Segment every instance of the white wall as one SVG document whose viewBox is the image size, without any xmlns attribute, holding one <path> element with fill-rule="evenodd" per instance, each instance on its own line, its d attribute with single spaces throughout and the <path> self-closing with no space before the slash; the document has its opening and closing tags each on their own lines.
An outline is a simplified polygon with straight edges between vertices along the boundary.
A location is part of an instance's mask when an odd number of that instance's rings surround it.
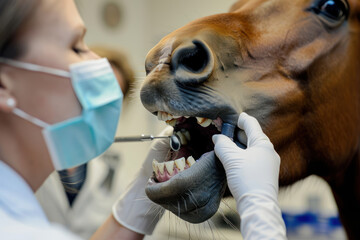
<svg viewBox="0 0 360 240">
<path fill-rule="evenodd" d="M 105 0 L 77 0 L 78 5 L 81 14 L 89 30 L 86 39 L 89 45 L 98 44 L 104 44 L 118 48 L 125 49 L 129 54 L 134 67 L 139 71 L 143 71 L 145 57 L 148 51 L 164 36 L 174 30 L 197 18 L 217 13 L 226 12 L 235 0 L 138 0 L 112 0 L 112 2 L 116 2 L 123 8 L 124 20 L 122 24 L 116 29 L 110 29 L 103 25 L 102 20 L 102 5 L 109 1 Z"/>
</svg>

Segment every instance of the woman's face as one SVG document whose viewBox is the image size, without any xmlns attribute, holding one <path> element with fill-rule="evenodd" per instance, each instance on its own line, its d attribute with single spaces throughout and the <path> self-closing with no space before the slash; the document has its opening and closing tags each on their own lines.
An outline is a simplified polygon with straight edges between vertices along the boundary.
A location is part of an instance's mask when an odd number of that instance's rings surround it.
<svg viewBox="0 0 360 240">
<path fill-rule="evenodd" d="M 74 63 L 97 58 L 95 54 L 91 52 L 85 44 L 83 39 L 86 31 L 82 20 L 79 15 L 73 0 L 65 0 L 61 1 L 53 0 L 43 0 L 29 22 L 21 30 L 16 40 L 24 49 L 23 55 L 17 60 L 60 69 L 68 70 L 70 65 Z M 81 110 L 71 85 L 70 79 L 63 78 L 41 73 L 31 72 L 10 67 L 6 67 L 11 76 L 9 80 L 11 84 L 19 108 L 44 121 L 51 124 L 56 123 L 80 114 Z"/>
<path fill-rule="evenodd" d="M 33 14 L 24 26 L 18 31 L 15 40 L 23 51 L 17 60 L 64 70 L 68 70 L 71 64 L 79 62 L 99 58 L 95 54 L 91 52 L 85 44 L 83 39 L 86 31 L 84 24 L 78 12 L 73 0 L 42 0 Z M 2 65 L 0 72 L 0 90 L 9 92 L 15 99 L 17 103 L 17 107 L 31 115 L 36 117 L 50 124 L 57 123 L 81 114 L 81 107 L 73 90 L 70 79 L 55 76 L 42 73 L 38 73 L 15 68 L 10 66 Z M 45 157 L 49 158 L 43 139 L 40 128 L 10 113 L 0 110 L 0 131 L 6 128 L 18 142 L 22 143 L 22 150 L 28 152 L 26 156 L 37 158 Z M 0 150 L 2 156 L 4 151 Z"/>
</svg>

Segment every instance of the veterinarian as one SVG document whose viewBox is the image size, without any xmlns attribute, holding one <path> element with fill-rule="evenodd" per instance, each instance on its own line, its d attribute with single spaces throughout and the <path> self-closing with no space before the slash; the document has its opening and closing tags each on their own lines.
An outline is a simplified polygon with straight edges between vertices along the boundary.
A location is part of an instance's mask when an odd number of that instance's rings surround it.
<svg viewBox="0 0 360 240">
<path fill-rule="evenodd" d="M 119 154 L 109 150 L 100 156 L 92 160 L 88 164 L 84 164 L 74 168 L 63 170 L 59 172 L 55 171 L 51 174 L 36 192 L 36 196 L 49 221 L 60 224 L 85 239 L 89 239 L 108 217 L 111 213 L 113 204 L 124 190 L 124 184 L 119 179 L 127 170 L 121 167 L 124 160 Z M 129 107 L 128 103 L 130 99 L 128 99 L 129 92 L 132 91 L 132 87 L 135 80 L 132 67 L 129 65 L 127 56 L 123 53 L 115 49 L 103 46 L 89 47 L 93 52 L 102 57 L 107 58 L 110 64 L 113 69 L 124 96 L 123 101 L 123 112 L 127 112 L 124 108 Z"/>
<path fill-rule="evenodd" d="M 62 227 L 49 222 L 35 197 L 34 193 L 54 170 L 69 169 L 85 163 L 102 153 L 112 144 L 120 112 L 123 96 L 110 65 L 106 59 L 101 59 L 87 48 L 83 40 L 86 32 L 73 0 L 58 1 L 54 0 L 0 0 L 0 7 L 0 183 L 0 235 L 2 239 L 80 239 Z M 236 148 L 234 144 L 223 136 L 215 136 L 216 152 L 226 168 L 230 188 L 238 204 L 239 213 L 242 218 L 242 229 L 245 239 L 269 238 L 280 239 L 286 237 L 277 202 L 277 182 L 280 160 L 270 142 L 262 132 L 255 119 L 242 114 L 239 120 L 239 127 L 243 128 L 248 137 L 248 149 L 244 151 Z M 127 191 L 113 206 L 113 213 L 91 239 L 142 239 L 145 234 L 151 234 L 158 221 L 159 207 L 148 201 L 138 201 L 145 198 L 144 187 L 149 175 L 152 159 L 163 159 L 169 148 L 168 141 L 157 141 L 152 147 L 132 186 L 140 186 L 134 190 Z"/>
</svg>

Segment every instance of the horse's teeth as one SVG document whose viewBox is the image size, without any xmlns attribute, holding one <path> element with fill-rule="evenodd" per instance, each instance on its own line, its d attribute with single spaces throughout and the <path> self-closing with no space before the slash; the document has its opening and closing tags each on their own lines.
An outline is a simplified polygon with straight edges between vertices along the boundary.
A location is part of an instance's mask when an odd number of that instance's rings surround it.
<svg viewBox="0 0 360 240">
<path fill-rule="evenodd" d="M 174 116 L 171 114 L 166 112 L 158 111 L 157 115 L 158 119 L 158 120 L 163 121 L 170 121 L 172 120 L 181 118 L 181 116 Z"/>
<path fill-rule="evenodd" d="M 158 163 L 158 168 L 160 173 L 163 174 L 164 174 L 164 171 L 165 163 Z"/>
<path fill-rule="evenodd" d="M 162 119 L 163 121 L 167 121 L 168 119 L 168 114 L 166 112 L 162 112 Z"/>
<path fill-rule="evenodd" d="M 177 160 L 175 160 L 175 164 L 177 168 L 181 171 L 182 171 L 186 168 L 185 167 L 186 162 L 185 164 L 185 158 L 183 158 L 185 157 L 181 158 Z"/>
<path fill-rule="evenodd" d="M 172 120 L 168 120 L 167 119 L 166 124 L 171 126 L 174 127 L 176 125 L 177 121 L 178 120 L 173 119 Z"/>
<path fill-rule="evenodd" d="M 185 129 L 181 129 L 182 134 L 184 135 L 187 141 L 190 141 L 191 139 L 190 132 Z"/>
<path fill-rule="evenodd" d="M 187 158 L 187 162 L 190 167 L 196 163 L 194 158 L 191 156 Z"/>
<path fill-rule="evenodd" d="M 162 179 L 165 175 L 166 177 L 165 170 L 166 170 L 169 175 L 169 179 L 170 178 L 176 174 L 175 171 L 175 167 L 177 168 L 177 172 L 180 172 L 192 166 L 196 163 L 195 159 L 191 156 L 190 156 L 186 159 L 183 157 L 179 159 L 160 163 L 158 161 L 154 159 L 152 163 L 153 170 L 155 174 L 157 179 Z"/>
<path fill-rule="evenodd" d="M 174 161 L 168 161 L 170 162 L 165 162 L 165 166 L 167 171 L 170 175 L 172 175 L 174 171 Z"/>
<path fill-rule="evenodd" d="M 167 114 L 166 112 L 167 116 L 166 120 L 170 120 L 173 119 L 172 115 L 168 113 Z"/>
<path fill-rule="evenodd" d="M 207 119 L 202 123 L 200 125 L 205 128 L 206 127 L 211 126 L 209 125 L 213 122 L 212 121 L 211 119 Z"/>
<path fill-rule="evenodd" d="M 167 114 L 163 112 L 161 112 L 161 119 L 162 121 L 166 121 L 167 119 Z"/>
<path fill-rule="evenodd" d="M 199 124 L 203 123 L 206 119 L 201 117 L 196 117 L 197 121 L 198 125 Z"/>
<path fill-rule="evenodd" d="M 187 144 L 187 140 L 185 134 L 184 136 L 183 132 L 180 131 L 175 133 L 180 139 L 180 141 L 182 145 L 186 145 Z"/>
<path fill-rule="evenodd" d="M 182 118 L 182 116 L 175 116 L 171 114 L 164 112 L 159 111 L 157 114 L 158 120 L 164 121 L 169 125 L 174 127 L 176 124 L 178 119 Z M 216 126 L 215 122 L 214 122 L 210 119 L 200 117 L 196 117 L 197 121 L 197 123 L 203 127 L 207 127 L 211 125 L 209 124 L 215 124 Z M 183 116 L 186 118 L 191 118 L 188 116 Z"/>
<path fill-rule="evenodd" d="M 158 162 L 154 159 L 152 163 L 153 170 L 156 174 L 157 172 L 158 166 Z"/>
<path fill-rule="evenodd" d="M 203 127 L 207 127 L 211 124 L 212 120 L 210 119 L 198 117 L 196 117 L 197 121 L 197 123 Z"/>
</svg>

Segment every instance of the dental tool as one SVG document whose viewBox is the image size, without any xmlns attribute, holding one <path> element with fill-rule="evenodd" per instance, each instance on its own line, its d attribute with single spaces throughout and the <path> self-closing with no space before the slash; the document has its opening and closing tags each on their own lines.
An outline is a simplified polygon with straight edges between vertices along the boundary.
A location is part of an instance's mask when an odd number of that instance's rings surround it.
<svg viewBox="0 0 360 240">
<path fill-rule="evenodd" d="M 170 136 L 161 136 L 145 135 L 143 134 L 139 136 L 115 137 L 114 143 L 127 142 L 139 142 L 152 141 L 156 139 L 169 139 L 170 141 L 170 146 L 173 151 L 179 151 L 181 147 L 181 142 L 179 137 L 175 134 L 174 134 Z M 223 123 L 222 125 L 222 129 L 221 133 L 227 136 L 231 139 L 233 140 L 234 136 L 235 129 L 235 125 L 234 125 L 227 123 Z"/>
<path fill-rule="evenodd" d="M 231 140 L 235 142 L 235 143 L 238 147 L 242 149 L 246 149 L 247 147 L 243 144 L 238 141 L 239 140 L 234 141 L 234 136 L 236 127 L 234 125 L 227 123 L 223 123 L 222 127 L 222 131 L 221 133 L 226 136 L 230 138 Z"/>
<path fill-rule="evenodd" d="M 234 139 L 235 127 L 236 126 L 229 123 L 223 123 L 222 126 L 221 134 L 222 134 L 228 137 L 232 140 Z"/>
<path fill-rule="evenodd" d="M 179 137 L 174 134 L 175 135 L 167 136 L 161 136 L 145 135 L 143 134 L 139 136 L 115 137 L 114 143 L 125 142 L 140 142 L 151 141 L 157 139 L 170 139 L 170 146 L 173 151 L 179 151 L 181 147 L 181 143 Z"/>
</svg>

